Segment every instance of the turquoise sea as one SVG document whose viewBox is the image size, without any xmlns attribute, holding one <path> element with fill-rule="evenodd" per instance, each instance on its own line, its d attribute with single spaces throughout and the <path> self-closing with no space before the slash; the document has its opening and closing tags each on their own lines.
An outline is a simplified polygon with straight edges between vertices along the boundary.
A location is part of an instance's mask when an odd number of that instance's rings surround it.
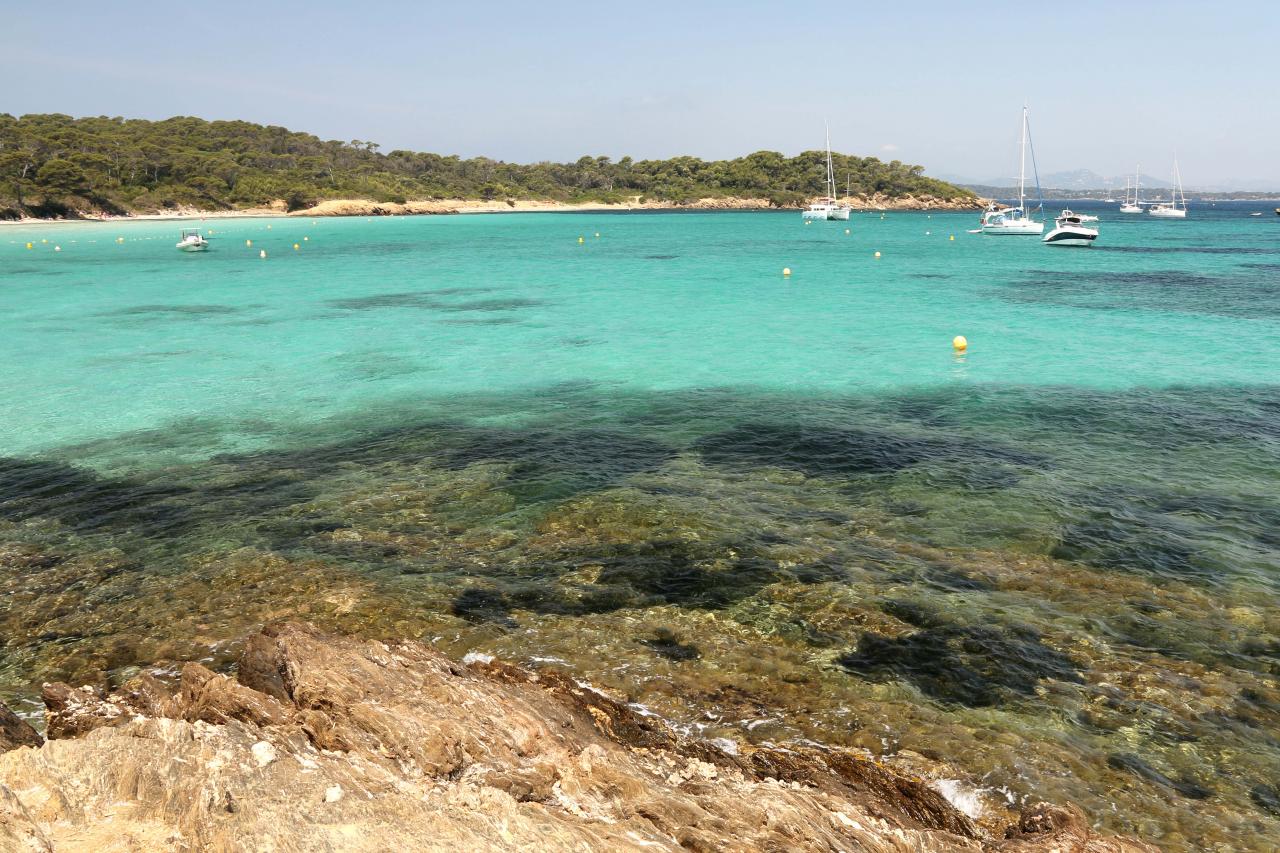
<svg viewBox="0 0 1280 853">
<path fill-rule="evenodd" d="M 264 620 L 292 615 L 368 635 L 422 637 L 457 655 L 473 650 L 571 671 L 708 736 L 745 744 L 806 739 L 861 748 L 973 791 L 991 817 L 1033 798 L 1077 802 L 1108 830 L 1137 833 L 1169 850 L 1268 849 L 1280 835 L 1280 219 L 1264 204 L 1219 203 L 1174 223 L 1078 204 L 1102 216 L 1099 244 L 1082 249 L 970 234 L 978 213 L 857 213 L 849 223 L 802 224 L 798 213 L 515 214 L 363 219 L 208 219 L 212 252 L 176 252 L 180 222 L 82 223 L 0 227 L 0 699 L 30 713 L 42 679 L 114 685 L 144 668 L 167 671 L 184 659 L 231 667 L 240 637 Z"/>
</svg>

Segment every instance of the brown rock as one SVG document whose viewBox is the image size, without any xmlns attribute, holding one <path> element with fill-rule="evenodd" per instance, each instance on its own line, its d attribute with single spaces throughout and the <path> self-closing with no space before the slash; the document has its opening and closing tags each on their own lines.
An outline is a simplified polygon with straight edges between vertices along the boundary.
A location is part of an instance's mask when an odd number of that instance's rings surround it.
<svg viewBox="0 0 1280 853">
<path fill-rule="evenodd" d="M 4 704 L 0 702 L 0 753 L 23 746 L 39 747 L 43 743 L 43 739 L 34 728 L 15 714 Z"/>
<path fill-rule="evenodd" d="M 1158 853 L 1158 848 L 1132 839 L 1098 836 L 1093 833 L 1084 813 L 1074 805 L 1060 807 L 1045 803 L 1039 803 L 1023 811 L 1017 825 L 1006 830 L 1006 841 L 997 846 L 997 850 L 1012 853 L 1019 851 L 1042 853 Z"/>
<path fill-rule="evenodd" d="M 327 636 L 306 625 L 272 626 L 247 642 L 236 682 L 197 665 L 186 666 L 177 695 L 144 678 L 109 697 L 57 684 L 46 687 L 51 733 L 80 736 L 0 755 L 0 843 L 18 849 L 71 851 L 284 850 L 747 850 L 979 851 L 992 842 L 927 785 L 856 753 L 807 747 L 730 755 L 700 740 L 684 738 L 660 721 L 566 676 L 485 662 L 463 667 L 418 642 L 381 643 Z M 1142 846 L 1061 846 L 1077 843 L 1125 844 L 1093 837 L 1084 824 L 1048 813 L 1027 816 L 1001 850 L 1138 851 Z"/>
</svg>

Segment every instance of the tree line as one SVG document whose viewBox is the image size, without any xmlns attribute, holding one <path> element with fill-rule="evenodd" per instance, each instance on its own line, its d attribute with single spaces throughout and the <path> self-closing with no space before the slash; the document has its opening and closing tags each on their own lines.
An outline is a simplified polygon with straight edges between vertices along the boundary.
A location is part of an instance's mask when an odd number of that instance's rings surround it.
<svg viewBox="0 0 1280 853">
<path fill-rule="evenodd" d="M 572 163 L 513 164 L 484 157 L 471 158 L 401 150 L 382 152 L 376 143 L 362 140 L 324 141 L 314 135 L 242 121 L 208 121 L 193 117 L 176 117 L 160 121 L 102 117 L 74 118 L 63 114 L 0 115 L 0 218 L 75 216 L 80 212 L 147 213 L 186 207 L 221 210 L 261 206 L 282 198 L 290 210 L 307 208 L 326 198 L 365 198 L 383 202 L 460 198 L 624 202 L 637 197 L 679 203 L 714 197 L 764 198 L 779 206 L 796 206 L 825 191 L 825 151 L 808 151 L 792 157 L 764 150 L 730 160 L 709 161 L 685 156 L 661 160 L 585 156 Z M 974 198 L 973 192 L 923 175 L 923 167 L 835 153 L 834 162 L 838 185 L 855 196 Z"/>
</svg>

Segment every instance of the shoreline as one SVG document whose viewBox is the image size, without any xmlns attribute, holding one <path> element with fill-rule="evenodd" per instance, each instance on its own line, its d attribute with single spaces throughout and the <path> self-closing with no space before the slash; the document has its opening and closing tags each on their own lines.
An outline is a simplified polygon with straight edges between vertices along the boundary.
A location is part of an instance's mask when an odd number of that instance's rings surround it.
<svg viewBox="0 0 1280 853">
<path fill-rule="evenodd" d="M 722 212 L 767 211 L 797 211 L 802 208 L 776 207 L 766 199 L 733 197 L 705 198 L 693 202 L 643 201 L 637 196 L 635 201 L 627 203 L 597 202 L 578 203 L 541 200 L 490 201 L 475 199 L 451 199 L 396 202 L 378 202 L 366 199 L 336 199 L 323 201 L 313 207 L 290 212 L 285 210 L 282 202 L 267 207 L 238 210 L 203 210 L 195 208 L 181 208 L 170 212 L 145 214 L 86 216 L 82 218 L 25 218 L 0 221 L 0 226 L 89 223 L 111 223 L 153 221 L 181 221 L 215 219 L 449 215 L 513 213 L 636 212 L 675 211 Z M 895 199 L 876 197 L 848 200 L 853 211 L 961 211 L 982 209 L 983 200 L 955 201 L 930 197 L 918 198 L 909 196 Z"/>
</svg>

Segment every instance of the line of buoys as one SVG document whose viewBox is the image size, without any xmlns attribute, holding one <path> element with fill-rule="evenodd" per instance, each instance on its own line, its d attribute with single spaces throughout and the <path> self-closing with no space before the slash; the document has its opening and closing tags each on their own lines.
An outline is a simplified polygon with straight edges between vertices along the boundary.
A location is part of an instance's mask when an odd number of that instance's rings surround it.
<svg viewBox="0 0 1280 853">
<path fill-rule="evenodd" d="M 789 267 L 784 267 L 781 274 L 785 277 L 788 277 L 793 273 Z"/>
<path fill-rule="evenodd" d="M 967 348 L 967 339 L 962 335 L 958 335 L 953 338 L 953 348 L 958 352 L 964 352 Z"/>
</svg>

